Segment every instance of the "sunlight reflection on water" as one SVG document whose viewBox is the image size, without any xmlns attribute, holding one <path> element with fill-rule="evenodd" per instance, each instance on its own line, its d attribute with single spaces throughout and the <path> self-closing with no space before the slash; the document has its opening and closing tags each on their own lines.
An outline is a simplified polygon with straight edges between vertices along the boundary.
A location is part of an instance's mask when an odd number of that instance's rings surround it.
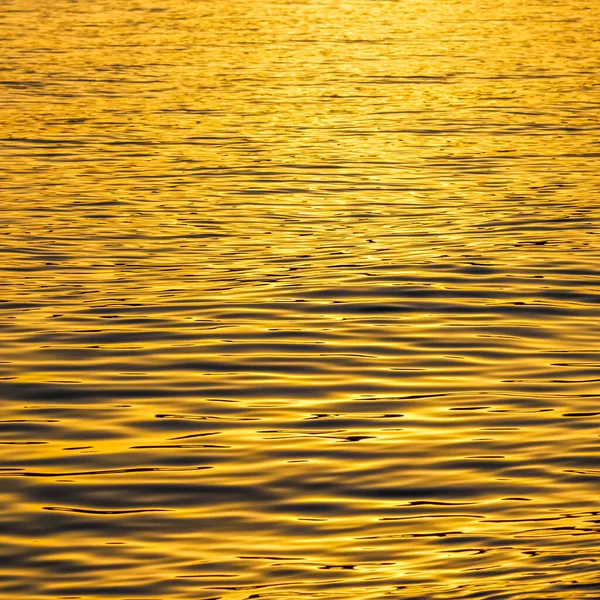
<svg viewBox="0 0 600 600">
<path fill-rule="evenodd" d="M 597 598 L 600 337 L 598 212 L 597 208 L 599 7 L 593 2 L 495 2 L 347 0 L 249 2 L 11 0 L 1 12 L 0 120 L 2 189 L 0 315 L 3 337 L 0 359 L 0 477 L 2 554 L 0 592 L 10 598 L 160 598 L 244 600 L 248 598 L 556 599 Z"/>
</svg>

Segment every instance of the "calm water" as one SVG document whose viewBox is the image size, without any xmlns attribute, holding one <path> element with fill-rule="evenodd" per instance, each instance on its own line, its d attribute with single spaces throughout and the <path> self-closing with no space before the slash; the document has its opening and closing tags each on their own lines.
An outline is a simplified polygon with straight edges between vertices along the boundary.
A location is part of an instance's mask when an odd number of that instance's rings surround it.
<svg viewBox="0 0 600 600">
<path fill-rule="evenodd" d="M 598 159 L 600 155 L 600 5 L 592 0 L 297 0 L 5 0 L 0 10 L 0 171 L 2 192 L 0 228 L 1 424 L 0 431 L 0 598 L 23 600 L 50 598 L 176 600 L 556 599 L 598 598 L 600 589 L 600 266 Z"/>
</svg>

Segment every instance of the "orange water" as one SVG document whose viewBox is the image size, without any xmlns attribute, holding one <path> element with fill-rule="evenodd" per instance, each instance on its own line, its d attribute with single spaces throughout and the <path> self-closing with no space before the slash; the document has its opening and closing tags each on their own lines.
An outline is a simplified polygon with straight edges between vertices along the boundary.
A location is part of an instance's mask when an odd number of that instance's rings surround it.
<svg viewBox="0 0 600 600">
<path fill-rule="evenodd" d="M 0 328 L 0 546 L 0 598 L 332 600 L 403 599 L 567 600 L 599 597 L 600 523 L 600 252 L 598 203 L 600 6 L 592 0 L 403 0 L 197 1 L 186 0 L 8 0 L 0 9 Z"/>
</svg>

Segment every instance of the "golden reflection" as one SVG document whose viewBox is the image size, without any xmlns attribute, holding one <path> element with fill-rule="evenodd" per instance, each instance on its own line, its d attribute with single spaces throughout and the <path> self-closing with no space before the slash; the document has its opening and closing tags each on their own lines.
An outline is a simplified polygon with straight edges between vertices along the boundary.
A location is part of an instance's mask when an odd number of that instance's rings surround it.
<svg viewBox="0 0 600 600">
<path fill-rule="evenodd" d="M 2 326 L 0 462 L 2 509 L 0 596 L 26 600 L 43 597 L 212 599 L 283 598 L 482 598 L 593 598 L 597 596 L 599 360 L 597 190 L 599 7 L 577 0 L 558 3 L 358 0 L 81 2 L 12 0 L 2 14 L 0 120 L 2 188 L 0 322 Z"/>
</svg>

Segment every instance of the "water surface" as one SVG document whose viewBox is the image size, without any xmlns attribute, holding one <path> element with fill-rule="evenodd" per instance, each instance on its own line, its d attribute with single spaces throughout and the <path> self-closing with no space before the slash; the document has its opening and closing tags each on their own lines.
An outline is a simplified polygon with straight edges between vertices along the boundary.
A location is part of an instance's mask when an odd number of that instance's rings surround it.
<svg viewBox="0 0 600 600">
<path fill-rule="evenodd" d="M 600 250 L 598 208 L 600 6 L 593 1 L 181 0 L 8 0 L 0 11 L 0 164 L 2 195 L 0 227 L 1 422 L 0 427 L 0 597 L 19 600 L 56 598 L 174 600 L 574 599 L 599 597 L 600 523 Z"/>
</svg>

